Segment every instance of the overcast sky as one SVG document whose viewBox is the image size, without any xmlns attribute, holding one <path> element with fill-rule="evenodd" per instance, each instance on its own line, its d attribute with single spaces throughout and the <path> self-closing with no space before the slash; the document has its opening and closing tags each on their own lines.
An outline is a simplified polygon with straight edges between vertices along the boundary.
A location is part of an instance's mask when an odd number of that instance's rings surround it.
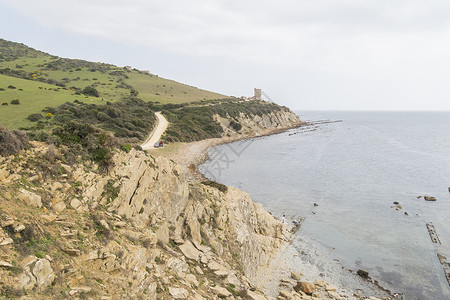
<svg viewBox="0 0 450 300">
<path fill-rule="evenodd" d="M 446 0 L 277 0 L 189 0 L 71 0 L 0 0 L 0 38 L 16 41 L 55 55 L 111 63 L 121 66 L 128 65 L 195 86 L 233 96 L 252 95 L 254 87 L 262 88 L 275 102 L 296 109 L 323 110 L 450 110 L 450 1 Z"/>
</svg>

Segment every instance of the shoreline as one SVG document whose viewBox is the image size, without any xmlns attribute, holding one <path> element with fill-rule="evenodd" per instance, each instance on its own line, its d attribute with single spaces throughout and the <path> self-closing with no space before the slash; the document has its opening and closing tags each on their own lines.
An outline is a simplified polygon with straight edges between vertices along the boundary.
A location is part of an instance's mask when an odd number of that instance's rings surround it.
<svg viewBox="0 0 450 300">
<path fill-rule="evenodd" d="M 269 266 L 260 270 L 261 277 L 260 286 L 268 296 L 277 297 L 279 292 L 283 290 L 283 282 L 288 281 L 292 272 L 303 272 L 301 274 L 304 279 L 311 282 L 325 280 L 335 286 L 337 282 L 346 284 L 338 284 L 338 292 L 340 296 L 350 299 L 359 299 L 376 295 L 373 299 L 379 299 L 375 297 L 383 297 L 380 299 L 392 299 L 393 295 L 382 287 L 370 281 L 365 281 L 353 274 L 344 274 L 349 271 L 340 264 L 329 257 L 319 245 L 305 245 L 306 251 L 301 251 L 302 255 L 299 254 L 293 245 L 295 238 L 295 233 L 293 233 L 289 241 L 276 253 Z M 314 122 L 302 122 L 284 128 L 270 129 L 266 129 L 261 132 L 251 135 L 216 138 L 192 142 L 183 144 L 177 148 L 175 152 L 166 157 L 185 167 L 192 181 L 199 182 L 207 179 L 199 170 L 199 166 L 209 159 L 208 150 L 216 146 L 261 137 L 274 135 L 283 133 L 289 130 L 305 126 L 314 125 Z M 324 276 L 317 265 L 318 261 L 303 261 L 300 256 L 313 254 L 312 253 L 320 252 L 325 262 L 334 272 L 329 272 Z M 319 299 L 335 299 L 322 292 Z M 294 264 L 291 262 L 298 259 L 302 260 L 300 263 Z M 359 296 L 359 292 L 364 291 L 365 296 Z M 306 237 L 299 237 L 306 244 Z M 272 217 L 279 219 L 277 216 Z"/>
<path fill-rule="evenodd" d="M 198 170 L 199 166 L 209 159 L 208 150 L 213 147 L 220 145 L 261 137 L 279 134 L 295 128 L 309 125 L 311 123 L 302 121 L 291 126 L 281 128 L 265 129 L 252 135 L 239 135 L 227 137 L 214 138 L 192 142 L 183 144 L 177 148 L 175 152 L 166 156 L 168 158 L 173 160 L 178 164 L 186 168 L 189 172 L 191 180 L 198 181 L 204 180 L 206 179 L 202 173 Z"/>
</svg>

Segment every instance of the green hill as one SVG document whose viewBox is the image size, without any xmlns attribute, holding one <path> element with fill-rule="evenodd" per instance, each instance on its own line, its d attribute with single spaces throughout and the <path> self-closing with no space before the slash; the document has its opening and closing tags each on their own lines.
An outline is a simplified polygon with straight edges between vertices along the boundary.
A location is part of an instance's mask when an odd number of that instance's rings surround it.
<svg viewBox="0 0 450 300">
<path fill-rule="evenodd" d="M 150 73 L 129 68 L 75 59 L 60 58 L 31 48 L 25 45 L 0 39 L 0 102 L 9 104 L 0 106 L 0 125 L 13 129 L 30 126 L 31 122 L 26 119 L 31 113 L 41 113 L 45 107 L 55 107 L 64 103 L 76 100 L 81 102 L 99 104 L 124 100 L 131 95 L 146 101 L 158 102 L 162 104 L 172 103 L 176 104 L 204 100 L 220 99 L 226 96 L 162 78 Z M 21 104 L 15 105 L 10 103 L 16 99 Z"/>
</svg>

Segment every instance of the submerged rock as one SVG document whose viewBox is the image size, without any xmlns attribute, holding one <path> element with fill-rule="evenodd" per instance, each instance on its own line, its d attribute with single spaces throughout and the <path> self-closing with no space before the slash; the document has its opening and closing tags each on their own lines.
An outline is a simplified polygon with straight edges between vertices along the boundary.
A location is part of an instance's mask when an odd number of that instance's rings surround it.
<svg viewBox="0 0 450 300">
<path fill-rule="evenodd" d="M 367 271 L 360 269 L 357 271 L 357 275 L 358 275 L 363 278 L 366 279 L 370 278 L 369 277 L 369 273 Z"/>
</svg>

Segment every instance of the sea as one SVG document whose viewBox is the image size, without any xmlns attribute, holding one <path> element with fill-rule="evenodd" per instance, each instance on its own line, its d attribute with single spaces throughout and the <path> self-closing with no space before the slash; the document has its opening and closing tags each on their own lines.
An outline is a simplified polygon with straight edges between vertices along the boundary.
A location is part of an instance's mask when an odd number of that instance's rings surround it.
<svg viewBox="0 0 450 300">
<path fill-rule="evenodd" d="M 280 218 L 285 214 L 287 222 L 302 220 L 301 225 L 287 251 L 293 270 L 324 278 L 337 286 L 356 289 L 359 294 L 371 294 L 378 288 L 365 288 L 366 280 L 355 274 L 359 270 L 367 271 L 371 282 L 393 293 L 399 293 L 405 299 L 450 299 L 450 290 L 444 270 L 445 263 L 450 260 L 450 112 L 376 112 L 296 111 L 302 120 L 310 122 L 307 126 L 297 128 L 275 135 L 255 138 L 218 146 L 209 150 L 209 159 L 199 169 L 206 177 L 224 184 L 236 187 L 249 193 L 254 201 L 260 203 L 275 216 Z M 424 195 L 436 197 L 436 201 L 424 201 Z M 429 229 L 435 233 L 430 236 Z"/>
</svg>

